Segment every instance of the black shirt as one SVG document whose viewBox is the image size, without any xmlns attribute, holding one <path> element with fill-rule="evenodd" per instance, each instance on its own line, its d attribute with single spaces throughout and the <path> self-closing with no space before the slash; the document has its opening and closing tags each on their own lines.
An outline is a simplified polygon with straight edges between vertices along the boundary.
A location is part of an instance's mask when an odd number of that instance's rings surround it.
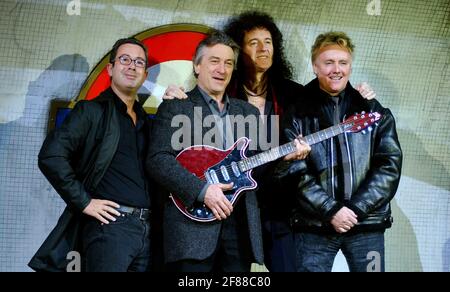
<svg viewBox="0 0 450 292">
<path fill-rule="evenodd" d="M 137 117 L 135 126 L 132 119 L 127 113 L 127 108 L 125 103 L 111 90 L 116 108 L 118 112 L 120 131 L 120 136 L 117 150 L 110 164 L 98 186 L 94 197 L 113 201 L 119 204 L 123 204 L 128 206 L 144 208 L 150 208 L 150 198 L 148 182 L 145 172 L 145 161 L 148 142 L 148 133 L 149 133 L 147 116 L 141 105 L 136 100 L 133 108 Z"/>
</svg>

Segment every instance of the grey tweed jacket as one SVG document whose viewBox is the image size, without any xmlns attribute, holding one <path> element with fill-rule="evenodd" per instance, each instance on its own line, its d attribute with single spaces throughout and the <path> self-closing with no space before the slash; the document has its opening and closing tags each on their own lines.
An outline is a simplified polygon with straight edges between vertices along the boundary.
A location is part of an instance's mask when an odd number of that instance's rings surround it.
<svg viewBox="0 0 450 292">
<path fill-rule="evenodd" d="M 183 100 L 166 100 L 160 105 L 154 121 L 152 130 L 149 155 L 147 159 L 147 168 L 151 176 L 166 190 L 165 195 L 166 196 L 163 213 L 163 232 L 164 256 L 166 262 L 173 262 L 186 259 L 203 260 L 212 255 L 218 243 L 222 223 L 218 221 L 204 223 L 190 220 L 179 211 L 168 197 L 169 192 L 179 198 L 187 206 L 191 206 L 206 183 L 189 172 L 176 161 L 176 157 L 181 150 L 175 151 L 170 144 L 174 133 L 180 130 L 179 125 L 171 127 L 173 116 L 182 115 L 189 117 L 192 126 L 190 132 L 192 145 L 194 141 L 194 130 L 200 131 L 194 128 L 194 114 L 199 115 L 199 108 L 201 108 L 201 122 L 206 115 L 212 114 L 197 87 L 187 94 L 190 98 Z M 263 257 L 262 240 L 259 209 L 255 192 L 245 192 L 236 204 L 245 204 L 248 229 L 253 258 L 254 262 L 263 264 Z M 253 115 L 259 118 L 259 111 L 254 107 L 246 102 L 230 97 L 229 115 Z M 203 137 L 211 128 L 201 127 Z M 247 125 L 246 133 L 250 132 Z"/>
</svg>

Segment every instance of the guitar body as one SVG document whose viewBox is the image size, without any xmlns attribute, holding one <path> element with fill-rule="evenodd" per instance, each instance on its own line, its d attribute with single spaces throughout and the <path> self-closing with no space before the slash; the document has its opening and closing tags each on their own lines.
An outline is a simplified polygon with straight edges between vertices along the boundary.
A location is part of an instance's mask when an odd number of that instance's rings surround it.
<svg viewBox="0 0 450 292">
<path fill-rule="evenodd" d="M 223 192 L 227 199 L 234 205 L 242 193 L 247 190 L 251 190 L 256 188 L 257 184 L 251 175 L 252 170 L 242 172 L 238 162 L 245 158 L 249 143 L 249 138 L 243 137 L 238 140 L 228 150 L 222 150 L 209 146 L 202 145 L 189 147 L 180 152 L 176 158 L 179 163 L 190 172 L 199 178 L 212 184 L 220 183 L 225 184 L 233 183 L 233 190 Z M 211 210 L 202 203 L 196 202 L 192 208 L 188 208 L 175 196 L 171 194 L 171 198 L 176 206 L 184 215 L 193 220 L 201 222 L 207 222 L 216 220 Z"/>
</svg>

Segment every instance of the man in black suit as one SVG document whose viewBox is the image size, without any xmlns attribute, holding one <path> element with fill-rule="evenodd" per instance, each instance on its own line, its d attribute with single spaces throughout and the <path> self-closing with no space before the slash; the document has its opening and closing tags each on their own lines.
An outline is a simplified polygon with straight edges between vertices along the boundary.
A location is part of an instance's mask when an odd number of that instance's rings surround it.
<svg viewBox="0 0 450 292">
<path fill-rule="evenodd" d="M 213 213 L 217 220 L 210 222 L 197 222 L 184 216 L 168 198 L 165 203 L 163 224 L 164 234 L 164 254 L 168 271 L 190 272 L 223 271 L 227 272 L 250 271 L 251 262 L 263 263 L 263 258 L 260 217 L 256 196 L 254 192 L 246 192 L 233 207 L 223 192 L 232 188 L 232 184 L 208 184 L 192 174 L 176 161 L 176 157 L 182 150 L 197 143 L 199 136 L 203 144 L 225 149 L 239 138 L 232 125 L 233 117 L 242 116 L 254 122 L 241 125 L 246 137 L 257 132 L 259 120 L 259 111 L 247 102 L 231 98 L 224 93 L 231 78 L 238 52 L 238 46 L 226 35 L 220 32 L 213 32 L 198 45 L 194 58 L 194 74 L 198 80 L 197 85 L 188 95 L 188 100 L 164 100 L 160 106 L 154 121 L 149 155 L 147 161 L 147 167 L 152 177 L 186 206 L 191 206 L 197 202 L 204 203 Z M 192 126 L 179 130 L 179 118 L 188 120 Z M 215 131 L 214 139 L 206 141 L 211 131 Z M 178 143 L 181 139 L 174 139 L 182 132 L 182 146 Z M 196 120 L 200 119 L 201 131 L 196 126 Z M 212 120 L 211 126 L 205 126 L 208 119 Z M 250 146 L 255 150 L 255 143 Z"/>
</svg>

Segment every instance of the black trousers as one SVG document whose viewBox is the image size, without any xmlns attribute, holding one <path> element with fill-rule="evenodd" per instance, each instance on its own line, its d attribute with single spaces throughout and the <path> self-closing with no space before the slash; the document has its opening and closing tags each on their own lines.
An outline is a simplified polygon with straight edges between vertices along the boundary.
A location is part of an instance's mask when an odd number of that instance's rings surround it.
<svg viewBox="0 0 450 292">
<path fill-rule="evenodd" d="M 151 257 L 150 246 L 150 221 L 141 220 L 137 216 L 128 214 L 122 214 L 122 216 L 117 217 L 115 222 L 111 222 L 108 224 L 101 224 L 101 222 L 94 218 L 87 219 L 83 230 L 83 251 L 82 260 L 85 272 L 142 272 L 150 270 Z"/>
<path fill-rule="evenodd" d="M 231 216 L 223 221 L 217 247 L 213 254 L 209 257 L 203 260 L 196 260 L 188 259 L 167 264 L 166 269 L 171 272 L 250 272 L 252 260 L 251 253 L 250 241 L 248 233 L 247 221 L 245 215 L 245 210 L 244 206 L 238 206 L 242 208 L 235 208 Z"/>
</svg>

